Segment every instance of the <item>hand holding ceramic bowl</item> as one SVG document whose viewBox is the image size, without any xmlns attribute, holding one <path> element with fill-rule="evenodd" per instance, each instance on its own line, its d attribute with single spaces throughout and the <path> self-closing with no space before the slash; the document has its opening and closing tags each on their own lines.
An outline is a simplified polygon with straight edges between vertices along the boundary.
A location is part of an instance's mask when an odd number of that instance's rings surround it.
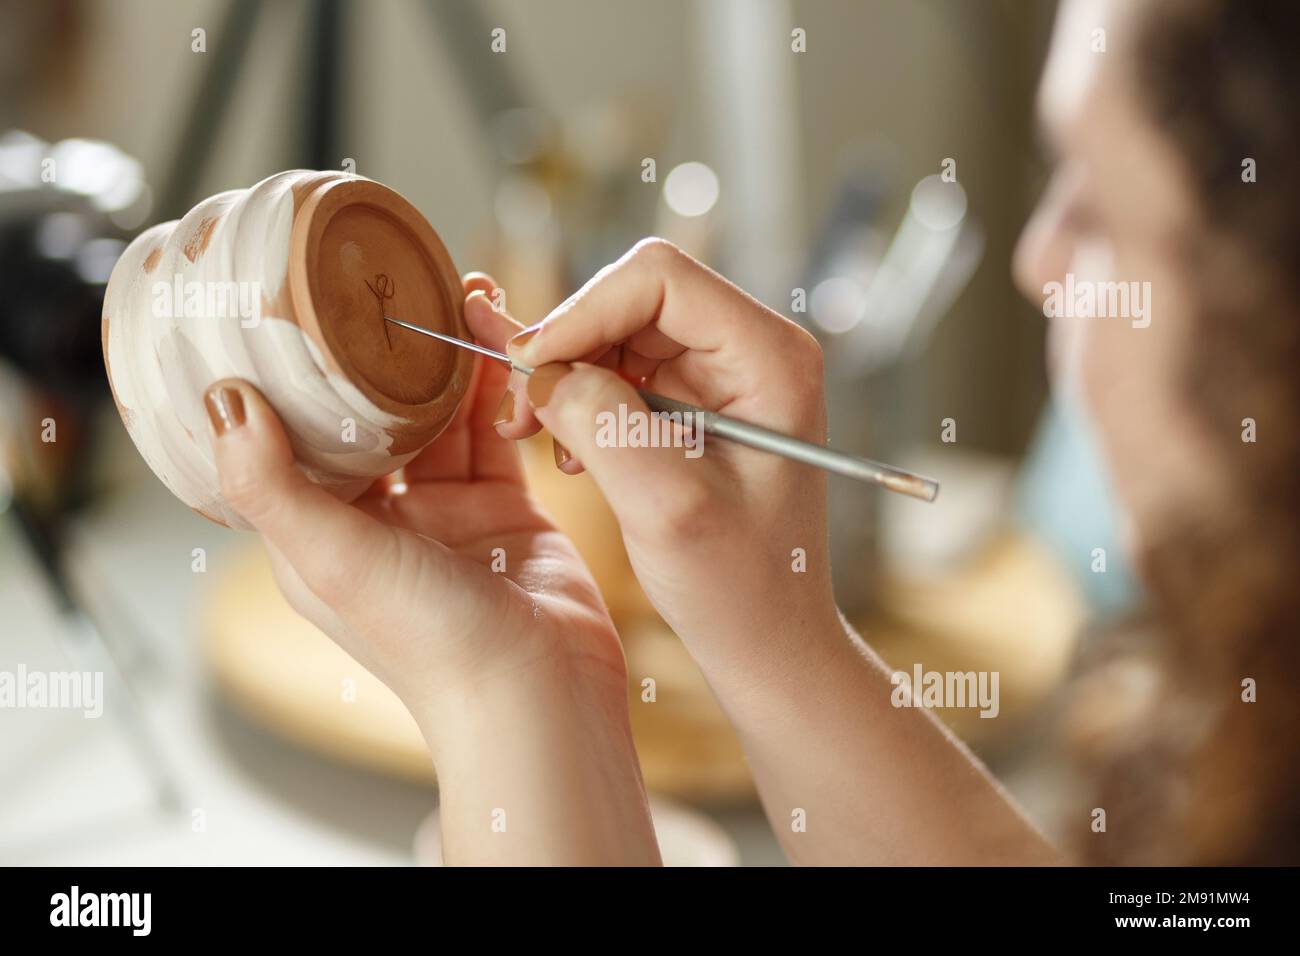
<svg viewBox="0 0 1300 956">
<path fill-rule="evenodd" d="M 292 173 L 270 178 L 249 191 L 212 197 L 179 222 L 146 231 L 125 254 L 110 283 L 105 309 L 105 354 L 123 417 L 146 459 L 178 496 L 213 517 L 257 529 L 267 543 L 281 588 L 293 606 L 393 689 L 411 711 L 430 746 L 441 782 L 446 851 L 449 861 L 533 863 L 658 862 L 631 739 L 624 656 L 598 590 L 571 543 L 542 515 L 525 487 L 518 449 L 493 429 L 509 372 L 495 362 L 476 367 L 463 351 L 396 328 L 385 337 L 383 312 L 448 331 L 462 329 L 462 308 L 479 341 L 498 350 L 520 327 L 489 304 L 493 281 L 480 274 L 460 284 L 434 232 L 403 199 L 376 183 L 329 174 Z M 229 317 L 158 316 L 150 310 L 153 276 L 178 272 L 185 281 L 267 280 L 260 323 L 246 328 Z M 489 826 L 496 807 L 512 814 L 512 840 L 498 839 Z M 330 430 L 350 416 L 365 439 L 354 448 Z M 574 805 L 590 817 L 580 834 L 569 826 Z M 376 479 L 405 463 L 402 484 Z"/>
<path fill-rule="evenodd" d="M 389 334 L 384 312 L 460 336 L 465 335 L 458 275 L 443 245 L 419 212 L 397 193 L 373 181 L 331 172 L 292 171 L 275 175 L 248 189 L 221 193 L 200 203 L 180 221 L 161 224 L 140 235 L 121 257 L 110 280 L 104 306 L 104 354 L 113 391 L 130 434 L 153 471 L 189 506 L 222 524 L 244 525 L 221 495 L 200 397 L 219 378 L 240 377 L 259 388 L 279 411 L 301 467 L 316 482 L 344 500 L 355 498 L 375 479 L 404 465 L 446 426 L 468 386 L 471 358 L 424 336 Z"/>
</svg>

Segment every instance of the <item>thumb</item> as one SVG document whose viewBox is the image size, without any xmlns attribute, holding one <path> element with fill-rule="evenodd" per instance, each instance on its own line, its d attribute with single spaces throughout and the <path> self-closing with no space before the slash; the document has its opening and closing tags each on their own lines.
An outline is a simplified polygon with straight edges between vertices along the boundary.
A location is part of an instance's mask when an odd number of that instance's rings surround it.
<svg viewBox="0 0 1300 956">
<path fill-rule="evenodd" d="M 305 584 L 325 602 L 337 607 L 350 594 L 364 593 L 357 575 L 381 573 L 394 548 L 392 530 L 354 506 L 347 505 L 307 478 L 295 463 L 293 449 L 278 417 L 256 387 L 235 378 L 215 382 L 203 396 L 213 431 L 213 447 L 223 498 L 293 566 Z"/>
<path fill-rule="evenodd" d="M 700 482 L 684 460 L 682 448 L 651 438 L 670 426 L 653 416 L 642 398 L 626 380 L 604 368 L 584 363 L 552 363 L 536 369 L 527 382 L 527 396 L 539 421 L 577 458 L 596 481 L 625 529 L 647 519 L 669 515 L 686 490 Z"/>
</svg>

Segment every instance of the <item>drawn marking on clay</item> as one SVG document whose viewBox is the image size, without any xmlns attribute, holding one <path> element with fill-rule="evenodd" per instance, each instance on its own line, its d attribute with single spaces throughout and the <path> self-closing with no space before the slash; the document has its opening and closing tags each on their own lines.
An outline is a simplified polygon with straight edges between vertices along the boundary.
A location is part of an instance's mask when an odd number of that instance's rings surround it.
<svg viewBox="0 0 1300 956">
<path fill-rule="evenodd" d="M 206 217 L 199 223 L 198 227 L 193 235 L 183 248 L 184 255 L 193 264 L 206 250 L 217 222 L 217 217 Z"/>
<path fill-rule="evenodd" d="M 392 349 L 389 325 L 385 318 L 386 310 L 383 302 L 393 299 L 395 294 L 395 283 L 385 274 L 376 274 L 375 286 L 367 280 L 363 280 L 370 291 L 376 298 L 380 306 L 379 313 L 379 320 L 384 331 L 384 335 L 389 349 Z"/>
</svg>

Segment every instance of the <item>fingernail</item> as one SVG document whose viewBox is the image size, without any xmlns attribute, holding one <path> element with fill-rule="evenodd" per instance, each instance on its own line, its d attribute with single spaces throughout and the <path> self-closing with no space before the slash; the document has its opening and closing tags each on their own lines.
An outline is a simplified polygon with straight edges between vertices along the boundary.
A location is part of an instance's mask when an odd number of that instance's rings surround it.
<svg viewBox="0 0 1300 956">
<path fill-rule="evenodd" d="M 527 396 L 533 408 L 543 408 L 549 401 L 557 385 L 573 368 L 567 363 L 551 363 L 537 368 L 529 378 L 527 385 Z"/>
<path fill-rule="evenodd" d="M 231 430 L 242 426 L 246 420 L 244 401 L 240 392 L 232 387 L 220 386 L 211 388 L 205 393 L 204 400 L 214 433 L 219 437 Z"/>
<path fill-rule="evenodd" d="M 558 469 L 573 457 L 568 449 L 557 440 L 553 439 L 553 448 L 555 463 Z"/>
<path fill-rule="evenodd" d="M 507 350 L 520 348 L 524 346 L 535 337 L 540 330 L 541 326 L 540 323 L 528 328 L 512 337 L 507 343 Z"/>
<path fill-rule="evenodd" d="M 508 388 L 504 393 L 497 408 L 494 418 L 493 427 L 509 422 L 514 418 L 514 394 L 513 390 Z"/>
</svg>

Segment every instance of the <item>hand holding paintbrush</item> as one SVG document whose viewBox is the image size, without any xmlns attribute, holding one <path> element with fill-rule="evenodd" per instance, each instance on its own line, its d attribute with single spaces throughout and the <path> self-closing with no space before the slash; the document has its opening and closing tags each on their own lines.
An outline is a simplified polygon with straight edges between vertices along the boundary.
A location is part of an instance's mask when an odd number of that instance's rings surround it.
<svg viewBox="0 0 1300 956">
<path fill-rule="evenodd" d="M 558 367 L 542 372 L 545 382 L 557 381 L 569 364 L 560 362 L 567 353 L 594 362 L 635 381 L 654 378 L 667 362 L 678 377 L 664 367 L 664 379 L 707 395 L 713 383 L 700 374 L 702 364 L 694 351 L 721 352 L 728 346 L 719 336 L 756 334 L 761 338 L 784 337 L 795 368 L 812 352 L 817 358 L 815 385 L 820 390 L 820 347 L 803 329 L 757 304 L 727 282 L 663 242 L 642 243 L 614 268 L 607 270 L 553 313 L 548 321 L 523 331 L 511 340 L 512 355 L 461 340 L 395 317 L 386 317 L 392 325 L 469 349 L 506 364 L 523 376 L 533 376 L 537 361 L 554 361 Z M 596 441 L 609 445 L 609 425 L 617 422 L 626 432 L 626 423 L 640 415 L 641 443 L 648 437 L 658 439 L 659 420 L 643 426 L 651 411 L 694 436 L 696 448 L 705 434 L 781 456 L 931 502 L 939 492 L 939 482 L 867 459 L 857 458 L 826 447 L 819 438 L 811 441 L 660 394 L 648 388 L 637 388 L 638 401 L 618 403 L 618 407 L 599 409 L 591 422 L 594 434 L 600 413 L 604 413 L 606 430 Z M 635 289 L 641 275 L 656 264 L 646 262 L 652 255 L 669 265 L 687 270 L 687 277 L 706 292 L 709 285 L 719 283 L 757 309 L 749 309 L 752 331 L 723 316 L 709 328 L 712 318 L 673 315 L 674 322 L 666 328 L 663 299 L 643 327 L 636 327 L 637 301 L 620 303 L 624 310 L 597 315 L 584 297 L 590 289 L 599 289 L 602 301 Z M 544 327 L 557 329 L 540 345 L 533 340 Z M 557 466 L 570 452 L 557 445 Z M 686 346 L 691 341 L 710 344 L 702 348 Z M 692 386 L 690 371 L 702 387 Z"/>
<path fill-rule="evenodd" d="M 649 410 L 664 416 L 669 423 L 694 434 L 684 439 L 686 448 L 702 450 L 703 434 L 711 435 L 822 468 L 830 472 L 876 484 L 887 489 L 932 502 L 940 489 L 937 481 L 867 459 L 858 458 L 768 429 L 660 395 L 645 389 L 637 389 Z M 386 322 L 407 330 L 428 336 L 498 361 L 527 376 L 531 376 L 536 369 L 512 361 L 506 354 L 398 319 L 385 316 Z M 660 442 L 660 428 L 653 424 L 642 431 Z M 607 422 L 627 422 L 626 406 L 622 417 L 611 415 Z M 681 436 L 671 435 L 665 443 L 674 444 Z"/>
</svg>

